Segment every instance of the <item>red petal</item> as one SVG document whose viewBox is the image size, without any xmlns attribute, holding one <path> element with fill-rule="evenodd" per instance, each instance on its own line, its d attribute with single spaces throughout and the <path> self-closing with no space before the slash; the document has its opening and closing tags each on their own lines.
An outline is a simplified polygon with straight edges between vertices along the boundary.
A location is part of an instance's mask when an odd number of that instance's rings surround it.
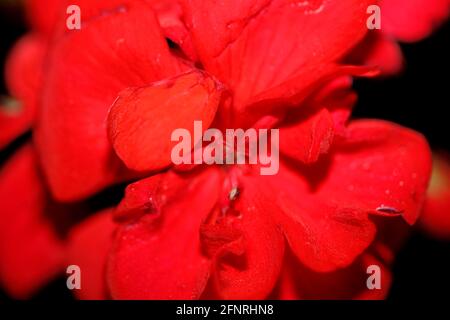
<svg viewBox="0 0 450 320">
<path fill-rule="evenodd" d="M 175 58 L 171 56 L 151 9 L 139 1 L 86 23 L 80 31 L 69 33 L 59 41 L 52 50 L 43 96 L 43 108 L 36 134 L 43 165 L 54 196 L 60 200 L 75 200 L 89 195 L 117 180 L 123 167 L 113 153 L 107 138 L 106 127 L 106 118 L 108 110 L 120 91 L 131 86 L 142 86 L 157 80 L 176 74 L 180 71 L 180 66 Z"/>
<path fill-rule="evenodd" d="M 177 44 L 190 59 L 194 61 L 198 59 L 195 50 L 191 37 L 188 30 L 183 21 L 183 12 L 178 0 L 145 0 L 151 4 L 157 14 L 159 22 L 164 32 L 165 36 Z"/>
<path fill-rule="evenodd" d="M 199 235 L 201 222 L 208 216 L 216 203 L 220 185 L 219 172 L 211 168 L 192 180 L 190 185 L 186 187 L 185 192 L 172 202 L 165 206 L 160 211 L 143 216 L 138 222 L 125 225 L 119 228 L 109 263 L 108 272 L 109 285 L 113 298 L 120 299 L 194 299 L 200 296 L 207 282 L 209 276 L 210 262 L 201 252 Z"/>
<path fill-rule="evenodd" d="M 84 221 L 73 229 L 69 235 L 68 241 L 67 258 L 67 265 L 76 265 L 80 267 L 81 273 L 81 289 L 73 290 L 76 297 L 80 299 L 98 300 L 107 298 L 106 279 L 106 262 L 108 253 L 112 243 L 114 231 L 116 227 L 112 220 L 112 210 L 108 209 L 98 213 Z"/>
<path fill-rule="evenodd" d="M 294 256 L 288 255 L 285 261 L 283 271 L 277 288 L 272 297 L 274 299 L 291 300 L 312 299 L 358 299 L 373 300 L 386 298 L 390 288 L 392 276 L 390 271 L 384 264 L 369 253 L 364 253 L 361 257 L 356 260 L 352 265 L 346 268 L 332 272 L 326 273 L 317 273 L 307 268 L 296 260 Z M 381 275 L 381 288 L 369 290 L 366 284 L 368 278 L 367 267 L 372 265 L 380 267 Z"/>
<path fill-rule="evenodd" d="M 353 51 L 350 56 L 350 62 L 358 64 L 364 64 L 368 66 L 373 66 L 378 68 L 382 75 L 389 76 L 397 74 L 401 72 L 404 66 L 404 61 L 403 54 L 400 47 L 397 42 L 381 32 L 371 32 L 366 37 Z"/>
<path fill-rule="evenodd" d="M 421 227 L 431 235 L 443 239 L 450 239 L 450 161 L 450 157 L 446 154 L 434 154 L 433 161 L 433 172 L 423 212 L 420 219 Z"/>
<path fill-rule="evenodd" d="M 189 32 L 183 22 L 182 17 L 183 13 L 180 5 L 177 0 L 138 0 L 149 4 L 155 12 L 161 27 L 165 36 L 180 46 L 189 57 L 195 58 L 196 55 Z M 126 6 L 136 0 L 65 0 L 67 6 L 70 4 L 75 4 L 80 7 L 82 14 L 82 20 L 85 21 L 100 14 L 105 11 Z"/>
<path fill-rule="evenodd" d="M 0 212 L 0 262 L 0 282 L 9 294 L 16 298 L 27 298 L 43 285 L 49 281 L 63 269 L 63 247 L 52 225 L 45 217 L 46 203 L 46 194 L 37 168 L 35 155 L 32 146 L 28 145 L 23 148 L 8 161 L 0 173 L 0 197 L 2 201 L 2 206 Z"/>
<path fill-rule="evenodd" d="M 66 0 L 26 0 L 25 7 L 28 19 L 33 29 L 37 31 L 43 35 L 50 35 L 53 31 L 55 27 L 59 17 L 66 13 L 66 7 L 64 7 Z"/>
<path fill-rule="evenodd" d="M 285 155 L 291 158 L 307 164 L 316 162 L 321 154 L 327 153 L 331 146 L 335 134 L 340 135 L 344 134 L 347 122 L 356 99 L 356 95 L 350 90 L 352 82 L 350 77 L 340 77 L 333 80 L 307 101 L 305 108 L 294 110 L 288 113 L 285 117 L 286 119 L 280 129 L 280 151 Z"/>
<path fill-rule="evenodd" d="M 125 193 L 125 196 L 117 207 L 114 212 L 114 219 L 119 222 L 139 218 L 145 214 L 160 212 L 170 199 L 176 198 L 177 193 L 185 189 L 186 186 L 189 182 L 189 176 L 185 177 L 169 171 L 169 172 L 152 176 L 149 178 L 138 181 L 127 186 Z"/>
<path fill-rule="evenodd" d="M 407 1 L 399 0 L 382 0 L 380 4 L 382 15 L 382 31 L 402 41 L 409 42 L 413 42 L 418 41 L 430 35 L 434 29 L 444 22 L 448 17 L 450 13 L 450 1 L 446 0 L 411 0 Z"/>
<path fill-rule="evenodd" d="M 347 183 L 355 182 L 355 195 L 360 201 L 373 208 L 378 207 L 377 212 L 391 213 L 389 207 L 400 213 L 409 224 L 413 224 L 417 220 L 424 198 L 424 191 L 427 187 L 431 171 L 431 155 L 427 141 L 423 136 L 413 131 L 391 123 L 374 120 L 355 121 L 350 127 L 347 143 L 343 148 L 349 150 L 343 153 L 342 161 L 347 160 Z M 383 195 L 387 196 L 380 206 L 379 198 Z M 350 163 L 351 156 L 358 156 L 359 159 Z M 370 181 L 371 186 L 362 187 Z M 357 184 L 361 187 L 358 191 Z M 359 170 L 360 175 L 356 174 Z M 355 177 L 352 177 L 354 171 Z"/>
<path fill-rule="evenodd" d="M 273 289 L 280 273 L 284 252 L 284 238 L 279 227 L 273 220 L 271 216 L 274 207 L 259 195 L 258 185 L 249 185 L 244 183 L 243 188 L 224 218 L 223 211 L 215 224 L 204 225 L 202 234 L 204 241 L 207 240 L 204 244 L 211 249 L 211 245 L 217 245 L 221 240 L 225 242 L 219 248 L 215 255 L 214 266 L 212 270 L 212 289 L 214 293 L 208 298 L 217 297 L 224 299 L 265 299 Z"/>
<path fill-rule="evenodd" d="M 130 169 L 141 171 L 162 169 L 171 163 L 171 150 L 178 142 L 171 141 L 171 135 L 175 129 L 188 129 L 193 137 L 193 127 L 194 121 L 202 121 L 203 129 L 206 130 L 212 122 L 220 101 L 222 87 L 214 79 L 199 71 L 193 71 L 168 80 L 157 82 L 145 87 L 137 88 L 130 88 L 122 92 L 110 110 L 108 121 L 108 130 L 110 139 L 117 154 Z M 192 147 L 200 141 L 194 141 Z"/>
<path fill-rule="evenodd" d="M 244 2 L 237 0 L 212 1 L 186 0 L 186 14 L 198 54 L 206 69 L 234 90 L 235 106 L 240 110 L 247 105 L 262 99 L 275 99 L 288 93 L 301 92 L 335 68 L 333 63 L 362 38 L 367 30 L 365 23 L 367 17 L 366 10 L 370 1 L 351 0 L 339 1 L 312 1 L 304 2 L 257 0 Z M 295 86 L 291 79 L 300 79 Z M 274 88 L 280 88 L 275 93 Z"/>
<path fill-rule="evenodd" d="M 30 34 L 21 38 L 15 45 L 11 51 L 5 65 L 5 72 L 6 84 L 11 95 L 22 102 L 24 108 L 29 115 L 29 119 L 33 121 L 37 109 L 38 97 L 41 87 L 44 57 L 47 47 L 46 41 L 41 36 L 34 34 Z"/>
<path fill-rule="evenodd" d="M 4 147 L 20 135 L 29 129 L 34 121 L 37 105 L 37 98 L 40 88 L 42 65 L 46 48 L 45 41 L 39 36 L 32 34 L 21 38 L 15 45 L 11 51 L 5 65 L 5 71 L 6 83 L 10 94 L 20 101 L 11 103 L 12 106 L 0 107 L 0 149 Z M 16 105 L 20 105 L 19 109 Z"/>
<path fill-rule="evenodd" d="M 321 110 L 300 120 L 296 124 L 285 126 L 280 129 L 280 151 L 287 156 L 305 163 L 312 163 L 317 161 L 320 155 L 328 152 L 332 142 L 334 134 L 334 125 L 332 117 L 330 113 L 327 109 L 321 109 Z"/>
<path fill-rule="evenodd" d="M 24 133 L 30 128 L 32 120 L 30 115 L 27 110 L 23 110 L 22 105 L 17 101 L 12 100 L 7 102 L 7 106 L 0 106 L 0 150 L 6 146 L 19 136 Z"/>
<path fill-rule="evenodd" d="M 356 257 L 368 247 L 374 238 L 375 226 L 369 219 L 368 214 L 387 216 L 402 215 L 407 222 L 414 223 L 423 201 L 430 170 L 430 157 L 428 145 L 422 136 L 410 130 L 384 122 L 367 120 L 354 122 L 350 127 L 345 145 L 332 154 L 315 165 L 304 168 L 295 164 L 281 165 L 278 175 L 270 177 L 259 177 L 267 181 L 253 182 L 267 186 L 260 192 L 279 208 L 274 214 L 282 225 L 292 249 L 305 265 L 317 271 L 328 271 L 347 266 L 353 262 Z M 301 176 L 302 171 L 305 177 Z"/>
</svg>

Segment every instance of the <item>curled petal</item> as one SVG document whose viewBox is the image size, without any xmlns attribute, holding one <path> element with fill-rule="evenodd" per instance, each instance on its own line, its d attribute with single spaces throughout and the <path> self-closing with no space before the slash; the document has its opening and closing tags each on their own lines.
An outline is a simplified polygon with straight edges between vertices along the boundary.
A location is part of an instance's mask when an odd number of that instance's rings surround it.
<svg viewBox="0 0 450 320">
<path fill-rule="evenodd" d="M 320 155 L 328 152 L 332 142 L 334 134 L 334 125 L 332 117 L 330 113 L 327 109 L 322 109 L 315 114 L 306 116 L 306 118 L 290 126 L 287 126 L 280 129 L 280 151 L 292 158 L 293 158 L 305 163 L 312 163 L 317 161 Z"/>
<path fill-rule="evenodd" d="M 189 130 L 190 136 L 194 136 L 194 121 L 201 121 L 205 131 L 212 122 L 219 104 L 222 90 L 220 85 L 214 79 L 199 71 L 192 71 L 170 79 L 157 82 L 145 87 L 130 88 L 122 92 L 112 106 L 108 118 L 108 129 L 109 137 L 117 154 L 129 168 L 138 171 L 147 171 L 161 169 L 168 166 L 172 162 L 171 157 L 172 149 L 179 141 L 172 141 L 172 133 L 177 129 Z M 194 146 L 201 140 L 196 141 L 187 141 Z"/>
</svg>

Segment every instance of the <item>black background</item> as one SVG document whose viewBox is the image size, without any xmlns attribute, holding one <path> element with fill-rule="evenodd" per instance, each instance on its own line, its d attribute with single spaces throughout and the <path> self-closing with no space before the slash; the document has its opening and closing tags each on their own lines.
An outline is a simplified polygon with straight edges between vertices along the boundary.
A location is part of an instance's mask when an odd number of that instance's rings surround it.
<svg viewBox="0 0 450 320">
<path fill-rule="evenodd" d="M 435 150 L 450 150 L 449 131 L 450 123 L 447 109 L 450 105 L 448 76 L 450 71 L 449 65 L 450 51 L 448 44 L 450 37 L 450 25 L 448 22 L 430 37 L 419 43 L 402 45 L 407 65 L 404 73 L 396 77 L 385 79 L 356 80 L 355 88 L 359 96 L 359 101 L 354 112 L 354 117 L 375 118 L 390 120 L 416 130 L 424 134 Z M 400 251 L 394 266 L 394 280 L 389 299 L 421 299 L 446 298 L 442 295 L 450 288 L 450 242 L 440 242 L 429 237 L 416 229 L 404 248 Z M 5 6 L 3 2 L 0 6 L 0 59 L 3 73 L 3 63 L 10 47 L 26 29 L 23 17 L 19 10 Z M 64 279 L 59 279 L 50 284 L 37 295 L 34 299 L 71 299 L 71 295 L 66 288 Z M 22 138 L 0 154 L 0 164 L 24 140 Z M 0 82 L 0 95 L 6 95 L 3 76 Z M 9 298 L 0 290 L 0 301 Z"/>
</svg>

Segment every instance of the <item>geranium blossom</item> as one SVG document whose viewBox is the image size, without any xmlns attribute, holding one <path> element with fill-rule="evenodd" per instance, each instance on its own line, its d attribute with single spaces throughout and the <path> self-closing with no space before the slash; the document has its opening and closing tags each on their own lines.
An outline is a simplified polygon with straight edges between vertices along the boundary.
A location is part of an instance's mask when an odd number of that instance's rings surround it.
<svg viewBox="0 0 450 320">
<path fill-rule="evenodd" d="M 266 0 L 174 1 L 164 0 L 69 1 L 80 6 L 82 14 L 82 30 L 65 31 L 66 0 L 48 1 L 49 15 L 36 0 L 27 2 L 33 29 L 12 51 L 6 74 L 11 94 L 21 101 L 29 115 L 2 140 L 4 146 L 33 124 L 33 142 L 19 150 L 0 171 L 0 195 L 7 200 L 2 207 L 0 231 L 1 284 L 15 297 L 26 297 L 70 264 L 79 265 L 83 270 L 83 289 L 76 292 L 80 299 L 213 299 L 384 298 L 390 285 L 389 266 L 407 223 L 414 224 L 422 210 L 431 169 L 430 149 L 424 137 L 409 129 L 381 120 L 348 120 L 357 94 L 351 90 L 351 76 L 374 76 L 378 69 L 349 63 L 353 50 L 370 36 L 366 27 L 368 0 L 310 1 Z M 174 144 L 169 136 L 177 127 L 192 130 L 194 121 L 202 121 L 204 128 L 280 128 L 280 171 L 275 176 L 261 176 L 258 165 L 212 165 L 174 166 L 169 155 Z M 69 217 L 86 211 L 82 202 L 107 187 L 122 182 L 130 182 L 119 205 L 95 214 L 61 234 L 48 216 L 49 206 L 53 215 Z M 365 287 L 366 267 L 373 264 L 381 266 L 383 274 L 382 290 L 372 292 Z M 33 245 L 23 247 L 23 259 L 12 244 L 28 239 Z M 41 259 L 43 264 L 32 274 L 25 276 L 27 265 Z M 60 203 L 78 201 L 77 205 Z"/>
</svg>

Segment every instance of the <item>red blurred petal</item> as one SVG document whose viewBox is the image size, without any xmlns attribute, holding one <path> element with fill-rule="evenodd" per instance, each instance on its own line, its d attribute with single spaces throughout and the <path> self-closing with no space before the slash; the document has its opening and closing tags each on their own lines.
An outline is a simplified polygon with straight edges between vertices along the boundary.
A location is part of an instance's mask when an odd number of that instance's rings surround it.
<svg viewBox="0 0 450 320">
<path fill-rule="evenodd" d="M 395 75 L 401 72 L 404 66 L 404 58 L 400 46 L 395 40 L 383 33 L 373 31 L 367 35 L 365 39 L 355 48 L 351 54 L 349 59 L 354 63 L 377 67 L 380 71 L 382 75 L 387 76 Z"/>
<path fill-rule="evenodd" d="M 10 100 L 12 101 L 5 103 L 9 106 L 0 106 L 0 150 L 6 146 L 22 134 L 26 132 L 30 128 L 32 120 L 30 114 L 25 110 L 23 110 L 22 105 L 18 101 Z"/>
<path fill-rule="evenodd" d="M 382 31 L 401 41 L 410 42 L 418 41 L 428 36 L 441 24 L 447 19 L 450 13 L 450 1 L 448 0 L 382 0 L 380 4 L 382 15 Z"/>
<path fill-rule="evenodd" d="M 234 90 L 234 104 L 239 112 L 249 104 L 265 99 L 274 99 L 288 94 L 292 95 L 304 90 L 336 68 L 333 64 L 348 50 L 363 37 L 367 29 L 365 25 L 367 7 L 370 1 L 351 0 L 326 2 L 321 0 L 304 2 L 257 0 L 244 2 L 237 0 L 206 1 L 194 0 L 186 0 L 185 6 L 186 16 L 196 49 L 205 68 Z"/>
<path fill-rule="evenodd" d="M 55 27 L 59 17 L 66 13 L 66 7 L 63 6 L 66 0 L 26 0 L 25 5 L 26 3 L 25 10 L 26 8 L 27 17 L 33 29 L 37 31 L 43 35 L 51 35 Z"/>
<path fill-rule="evenodd" d="M 131 86 L 142 86 L 163 78 L 176 74 L 180 71 L 180 64 L 171 55 L 153 14 L 150 8 L 139 1 L 86 23 L 80 31 L 67 33 L 52 49 L 43 95 L 43 107 L 36 134 L 43 165 L 53 194 L 58 200 L 75 200 L 89 195 L 118 180 L 123 166 L 114 154 L 108 141 L 106 130 L 106 118 L 108 110 L 120 91 Z"/>
<path fill-rule="evenodd" d="M 178 0 L 145 0 L 151 4 L 157 14 L 159 22 L 164 32 L 165 36 L 178 45 L 189 58 L 193 61 L 197 61 L 197 55 L 189 32 L 183 21 L 183 14 L 181 6 Z"/>
<path fill-rule="evenodd" d="M 182 20 L 182 10 L 178 0 L 174 0 L 64 0 L 67 6 L 70 4 L 74 4 L 79 5 L 82 13 L 82 20 L 86 21 L 91 18 L 97 16 L 106 10 L 123 7 L 138 1 L 145 2 L 150 5 L 155 12 L 159 22 L 159 24 L 165 36 L 180 46 L 187 55 L 191 58 L 195 58 L 196 54 L 188 31 Z"/>
<path fill-rule="evenodd" d="M 67 254 L 67 265 L 76 265 L 80 267 L 81 275 L 81 289 L 73 290 L 76 297 L 80 299 L 91 300 L 107 299 L 106 276 L 106 262 L 109 251 L 112 244 L 113 236 L 116 226 L 112 220 L 112 210 L 108 209 L 94 215 L 75 227 L 69 234 Z"/>
<path fill-rule="evenodd" d="M 327 153 L 331 146 L 335 135 L 339 137 L 345 134 L 347 120 L 349 119 L 353 106 L 356 101 L 356 94 L 351 91 L 352 79 L 347 76 L 342 76 L 334 79 L 327 84 L 305 102 L 305 107 L 294 109 L 288 112 L 283 123 L 280 126 L 280 151 L 285 155 L 291 158 L 307 164 L 316 162 L 321 154 Z"/>
<path fill-rule="evenodd" d="M 208 215 L 216 204 L 220 186 L 219 173 L 216 168 L 212 167 L 190 180 L 190 184 L 185 188 L 185 192 L 162 208 L 160 212 L 154 212 L 143 216 L 139 221 L 121 226 L 116 237 L 108 268 L 108 279 L 112 297 L 118 299 L 195 299 L 200 296 L 208 280 L 210 267 L 209 259 L 201 253 L 199 233 L 201 223 Z"/>
<path fill-rule="evenodd" d="M 47 47 L 46 41 L 40 36 L 36 34 L 28 34 L 20 39 L 14 46 L 10 52 L 5 65 L 5 74 L 6 84 L 11 95 L 15 98 L 21 101 L 24 109 L 29 116 L 29 120 L 34 120 L 35 114 L 37 109 L 38 97 L 41 87 L 43 67 L 44 59 Z"/>
<path fill-rule="evenodd" d="M 174 129 L 188 129 L 193 137 L 193 121 L 202 121 L 203 130 L 207 129 L 212 122 L 219 104 L 222 90 L 220 85 L 215 80 L 204 73 L 193 71 L 174 78 L 157 82 L 145 87 L 135 88 L 130 88 L 120 93 L 119 97 L 114 103 L 110 111 L 108 119 L 108 130 L 110 139 L 117 154 L 123 161 L 128 168 L 139 171 L 162 169 L 171 163 L 171 150 L 179 141 L 171 142 L 171 135 Z M 200 141 L 193 141 L 193 147 Z"/>
<path fill-rule="evenodd" d="M 2 201 L 2 207 L 0 211 L 0 282 L 9 294 L 16 298 L 27 298 L 61 271 L 63 267 L 63 247 L 50 222 L 45 218 L 46 208 L 46 194 L 37 167 L 36 157 L 31 146 L 27 145 L 17 152 L 6 164 L 0 173 L 0 197 Z"/>
<path fill-rule="evenodd" d="M 431 235 L 443 239 L 450 239 L 450 157 L 446 154 L 435 153 L 433 157 L 433 172 L 423 212 L 421 216 L 420 223 L 422 228 Z"/>
<path fill-rule="evenodd" d="M 39 36 L 35 34 L 30 34 L 20 39 L 15 45 L 9 54 L 5 66 L 5 72 L 6 84 L 11 95 L 20 101 L 11 103 L 11 106 L 0 107 L 0 149 L 4 147 L 31 127 L 34 122 L 37 105 L 37 99 L 41 84 L 42 68 L 46 47 L 45 41 Z"/>
<path fill-rule="evenodd" d="M 278 285 L 271 298 L 275 299 L 290 300 L 317 299 L 353 299 L 376 300 L 386 298 L 390 288 L 392 278 L 390 270 L 380 261 L 369 253 L 365 253 L 352 264 L 346 268 L 331 272 L 325 273 L 318 273 L 311 270 L 300 263 L 292 254 L 288 254 L 285 260 L 283 271 L 279 281 Z M 381 275 L 381 289 L 375 289 L 369 290 L 366 285 L 367 278 L 371 275 L 367 273 L 367 267 L 371 265 L 375 265 L 380 267 Z"/>
</svg>

